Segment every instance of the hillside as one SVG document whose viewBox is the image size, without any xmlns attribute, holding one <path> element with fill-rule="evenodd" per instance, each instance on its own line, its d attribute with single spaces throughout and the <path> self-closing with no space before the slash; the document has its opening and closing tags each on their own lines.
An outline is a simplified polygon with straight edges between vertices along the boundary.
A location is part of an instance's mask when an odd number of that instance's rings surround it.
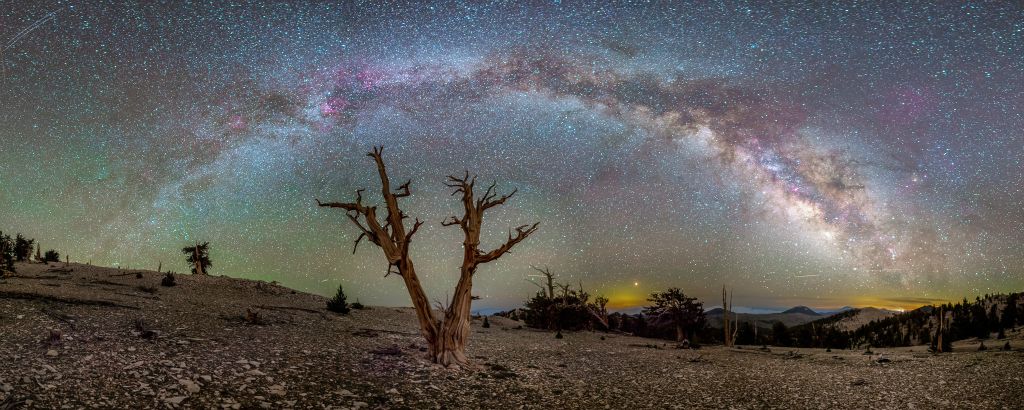
<svg viewBox="0 0 1024 410">
<path fill-rule="evenodd" d="M 900 312 L 872 307 L 866 307 L 864 308 L 854 308 L 832 316 L 831 318 L 825 319 L 817 323 L 824 324 L 834 324 L 837 329 L 845 331 L 853 331 L 871 322 L 876 321 L 893 316 Z"/>
<path fill-rule="evenodd" d="M 521 323 L 492 316 L 489 329 L 474 320 L 468 353 L 479 368 L 470 370 L 442 369 L 427 362 L 411 309 L 376 307 L 341 316 L 327 312 L 321 297 L 262 282 L 221 277 L 178 275 L 176 287 L 162 287 L 157 272 L 116 270 L 76 264 L 18 265 L 18 275 L 0 282 L 0 408 L 322 408 L 347 409 L 370 408 L 679 408 L 999 408 L 1024 401 L 1018 370 L 1024 367 L 1023 346 L 1016 340 L 1013 352 L 962 352 L 931 356 L 918 349 L 877 349 L 889 362 L 851 350 L 829 353 L 816 349 L 727 349 L 713 345 L 699 350 L 678 350 L 664 342 L 612 334 L 567 331 L 561 340 L 549 333 L 521 328 Z"/>
<path fill-rule="evenodd" d="M 812 311 L 808 313 L 804 311 L 794 311 L 796 312 L 785 311 L 787 312 L 763 314 L 741 313 L 734 314 L 738 323 L 749 322 L 762 329 L 770 329 L 775 322 L 783 322 L 787 327 L 791 327 L 814 321 L 822 318 L 823 316 Z M 719 308 L 706 312 L 709 327 L 721 328 L 723 322 L 722 317 L 723 311 Z"/>
</svg>

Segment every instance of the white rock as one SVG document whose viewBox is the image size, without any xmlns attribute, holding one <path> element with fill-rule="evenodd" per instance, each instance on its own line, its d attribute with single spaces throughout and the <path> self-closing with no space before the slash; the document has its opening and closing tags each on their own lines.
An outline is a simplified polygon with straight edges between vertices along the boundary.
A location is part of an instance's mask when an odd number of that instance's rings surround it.
<svg viewBox="0 0 1024 410">
<path fill-rule="evenodd" d="M 199 385 L 192 381 L 187 379 L 182 379 L 178 381 L 188 392 L 193 394 L 197 393 L 201 390 Z"/>
<path fill-rule="evenodd" d="M 3 384 L 1 385 L 0 386 L 0 392 L 7 393 L 13 391 L 13 386 L 9 384 Z"/>
<path fill-rule="evenodd" d="M 50 357 L 54 357 L 58 356 L 59 352 L 57 350 L 53 349 L 49 349 L 46 353 L 46 355 Z"/>
<path fill-rule="evenodd" d="M 169 404 L 178 405 L 182 403 L 183 401 L 187 399 L 187 397 L 185 396 L 175 396 L 177 397 L 173 397 L 164 399 L 165 402 Z"/>
</svg>

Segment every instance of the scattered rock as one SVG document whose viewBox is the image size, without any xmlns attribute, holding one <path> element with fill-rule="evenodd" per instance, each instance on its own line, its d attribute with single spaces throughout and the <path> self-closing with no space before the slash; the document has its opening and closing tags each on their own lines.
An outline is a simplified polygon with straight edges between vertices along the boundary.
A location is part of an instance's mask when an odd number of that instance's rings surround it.
<svg viewBox="0 0 1024 410">
<path fill-rule="evenodd" d="M 179 405 L 188 398 L 186 397 L 188 396 L 174 396 L 176 397 L 165 398 L 164 401 L 169 404 L 175 405 Z"/>
<path fill-rule="evenodd" d="M 268 388 L 268 390 L 271 395 L 278 396 L 282 396 L 286 395 L 286 390 L 284 386 L 279 384 L 275 385 L 273 385 Z"/>
<path fill-rule="evenodd" d="M 186 379 L 182 379 L 177 381 L 190 393 L 194 394 L 199 393 L 201 389 L 199 385 L 191 380 Z"/>
</svg>

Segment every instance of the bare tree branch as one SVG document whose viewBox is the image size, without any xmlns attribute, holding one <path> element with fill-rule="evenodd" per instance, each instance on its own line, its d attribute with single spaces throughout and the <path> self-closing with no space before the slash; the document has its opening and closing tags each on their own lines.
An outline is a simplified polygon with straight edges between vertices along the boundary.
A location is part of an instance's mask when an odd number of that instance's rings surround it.
<svg viewBox="0 0 1024 410">
<path fill-rule="evenodd" d="M 411 183 L 411 180 L 407 180 L 407 182 L 406 182 L 399 187 L 399 191 L 394 194 L 396 198 L 408 197 L 411 193 L 410 194 L 410 189 L 409 187 Z"/>
<path fill-rule="evenodd" d="M 487 253 L 478 252 L 478 258 L 479 263 L 486 263 L 495 260 L 512 249 L 515 245 L 524 240 L 536 231 L 539 225 L 539 222 L 532 225 L 523 225 L 516 228 L 516 234 L 514 237 L 510 231 L 508 240 L 501 246 Z"/>
<path fill-rule="evenodd" d="M 461 225 L 462 224 L 462 220 L 454 216 L 450 216 L 449 219 L 444 220 L 441 224 L 446 227 L 449 226 L 457 225 Z"/>
</svg>

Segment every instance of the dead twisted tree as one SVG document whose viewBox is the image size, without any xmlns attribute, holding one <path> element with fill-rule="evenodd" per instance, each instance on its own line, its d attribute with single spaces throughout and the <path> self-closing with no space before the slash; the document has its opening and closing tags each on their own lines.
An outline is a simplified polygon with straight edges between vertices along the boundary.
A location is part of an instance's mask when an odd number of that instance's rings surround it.
<svg viewBox="0 0 1024 410">
<path fill-rule="evenodd" d="M 460 270 L 460 278 L 455 290 L 451 303 L 444 313 L 445 317 L 442 336 L 440 343 L 443 357 L 437 360 L 444 365 L 450 362 L 463 363 L 467 361 L 464 354 L 464 349 L 469 333 L 469 324 L 471 301 L 472 278 L 479 265 L 496 260 L 537 230 L 539 223 L 517 226 L 514 234 L 509 230 L 507 242 L 490 251 L 481 251 L 480 246 L 481 227 L 485 211 L 503 204 L 515 194 L 515 190 L 508 194 L 499 196 L 495 190 L 496 183 L 490 184 L 482 196 L 478 199 L 474 197 L 475 176 L 471 177 L 467 171 L 463 177 L 449 176 L 445 185 L 453 189 L 452 196 L 461 194 L 464 211 L 462 218 L 451 216 L 441 224 L 445 226 L 459 226 L 464 233 L 463 250 L 463 260 Z"/>
<path fill-rule="evenodd" d="M 723 315 L 724 345 L 727 347 L 732 347 L 735 343 L 736 336 L 739 328 L 736 318 L 737 317 L 732 310 L 733 306 L 732 301 L 732 294 L 727 293 L 725 286 L 723 285 L 722 293 Z"/>
<path fill-rule="evenodd" d="M 542 291 L 546 290 L 546 296 L 549 298 L 555 298 L 554 291 L 554 275 L 547 266 L 543 269 L 533 266 L 531 268 L 539 272 L 545 278 L 546 282 L 546 287 L 531 280 L 529 282 L 539 287 Z M 530 275 L 533 276 L 538 276 L 536 275 Z"/>
<path fill-rule="evenodd" d="M 487 252 L 480 249 L 480 232 L 485 211 L 505 203 L 515 192 L 499 196 L 494 189 L 497 184 L 491 184 L 481 198 L 474 197 L 475 176 L 471 177 L 468 172 L 462 177 L 449 176 L 446 185 L 454 189 L 452 196 L 460 194 L 465 211 L 462 217 L 452 216 L 441 223 L 445 226 L 460 226 L 466 236 L 463 243 L 464 256 L 455 292 L 447 307 L 443 307 L 442 318 L 436 317 L 419 280 L 409 253 L 409 245 L 423 222 L 416 218 L 408 230 L 404 221 L 409 217 L 400 209 L 398 199 L 410 196 L 410 180 L 393 191 L 382 156 L 383 147 L 376 147 L 368 155 L 376 162 L 386 214 L 382 224 L 377 215 L 377 207 L 362 204 L 362 190 L 357 190 L 355 203 L 322 203 L 317 199 L 318 206 L 345 209 L 347 218 L 361 230 L 353 248 L 354 253 L 362 239 L 366 239 L 381 249 L 388 261 L 387 274 L 396 274 L 402 278 L 416 311 L 421 333 L 428 343 L 431 360 L 442 365 L 466 365 L 465 348 L 469 333 L 472 281 L 472 277 L 479 265 L 496 260 L 537 230 L 539 223 L 517 227 L 514 234 L 510 231 L 507 242 Z"/>
</svg>

